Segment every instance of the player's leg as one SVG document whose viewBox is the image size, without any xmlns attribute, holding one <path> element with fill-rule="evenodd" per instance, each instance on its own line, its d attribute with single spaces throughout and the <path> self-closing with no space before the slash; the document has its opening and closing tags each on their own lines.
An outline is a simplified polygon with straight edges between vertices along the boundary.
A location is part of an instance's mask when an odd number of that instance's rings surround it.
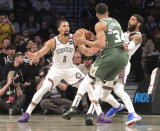
<svg viewBox="0 0 160 131">
<path fill-rule="evenodd" d="M 32 112 L 36 106 L 40 101 L 45 93 L 51 89 L 51 88 L 55 88 L 57 86 L 61 79 L 59 74 L 55 71 L 50 71 L 47 75 L 44 81 L 43 82 L 41 87 L 34 95 L 31 102 L 28 107 L 26 111 L 18 120 L 18 122 L 28 122 L 28 120 Z M 54 73 L 54 77 L 53 75 Z"/>
<path fill-rule="evenodd" d="M 91 101 L 91 104 L 87 113 L 86 119 L 85 121 L 86 125 L 93 125 L 93 116 L 95 109 L 96 111 L 98 116 L 97 117 L 97 122 L 110 123 L 111 121 L 111 120 L 105 117 L 104 118 L 104 113 L 102 111 L 99 103 L 99 99 L 103 93 L 102 88 L 102 87 L 104 83 L 100 80 L 96 80 L 95 85 L 95 89 L 93 93 L 93 97 Z"/>
<path fill-rule="evenodd" d="M 63 114 L 63 118 L 68 120 L 71 119 L 71 116 L 76 113 L 76 109 L 78 106 L 81 100 L 83 95 L 87 92 L 90 92 L 88 93 L 90 100 L 91 98 L 93 93 L 91 92 L 93 92 L 93 88 L 90 83 L 92 82 L 92 78 L 91 78 L 87 75 L 82 81 L 79 86 L 78 89 L 77 93 L 74 99 L 71 107 L 68 111 Z"/>
<path fill-rule="evenodd" d="M 128 121 L 125 123 L 128 125 L 134 124 L 136 121 L 141 120 L 141 117 L 137 115 L 135 111 L 132 103 L 131 100 L 130 96 L 124 91 L 124 84 L 120 82 L 116 82 L 114 89 L 115 94 L 120 98 L 121 98 L 121 99 L 125 105 L 125 106 L 127 109 L 129 114 L 128 115 Z"/>
<path fill-rule="evenodd" d="M 129 113 L 129 115 L 132 114 L 131 116 L 133 115 L 134 116 L 134 115 L 138 117 L 136 117 L 138 121 L 140 119 L 141 119 L 135 112 L 134 108 L 129 95 L 125 92 L 124 87 L 125 82 L 126 84 L 126 80 L 130 70 L 130 62 L 128 62 L 127 66 L 126 66 L 124 71 L 122 71 L 119 75 L 117 80 L 116 78 L 116 84 L 114 86 L 114 91 L 117 96 L 122 99 L 122 100 L 125 105 L 125 106 L 127 109 Z M 112 111 L 110 110 L 115 111 L 114 113 L 118 112 L 115 110 L 111 110 L 114 109 L 115 108 L 116 109 L 114 106 L 106 113 L 106 116 L 110 116 L 110 111 Z M 132 117 L 130 117 L 128 117 L 128 121 L 129 123 L 133 121 L 133 120 L 131 120 L 134 118 L 133 116 L 132 119 L 131 119 L 130 118 Z M 122 109 L 120 108 L 119 108 L 120 111 Z M 118 107 L 117 109 L 118 111 Z M 135 121 L 135 118 L 134 120 Z"/>
<path fill-rule="evenodd" d="M 105 102 L 110 103 L 108 104 L 112 105 L 112 108 L 110 109 L 109 110 L 106 114 L 107 117 L 112 117 L 119 111 L 124 109 L 124 105 L 118 102 L 111 94 L 111 91 L 113 90 L 109 90 L 110 87 L 107 88 L 109 89 L 107 89 L 103 88 L 103 94 L 101 98 L 100 99 Z"/>
</svg>

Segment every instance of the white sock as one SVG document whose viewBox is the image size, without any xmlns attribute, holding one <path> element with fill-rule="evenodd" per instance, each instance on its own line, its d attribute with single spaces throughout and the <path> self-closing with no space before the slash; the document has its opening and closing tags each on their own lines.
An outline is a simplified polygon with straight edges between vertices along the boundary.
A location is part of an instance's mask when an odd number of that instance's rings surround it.
<svg viewBox="0 0 160 131">
<path fill-rule="evenodd" d="M 94 114 L 95 108 L 95 104 L 93 103 L 92 102 L 87 113 L 88 114 Z"/>
<path fill-rule="evenodd" d="M 100 104 L 95 104 L 95 110 L 97 115 L 101 115 L 99 114 L 103 111 L 102 110 L 100 106 Z"/>
<path fill-rule="evenodd" d="M 88 87 L 92 88 L 91 87 L 90 82 L 91 84 L 92 79 L 87 75 L 82 81 L 79 86 L 78 89 L 77 94 L 81 94 L 83 96 L 88 90 Z M 82 97 L 78 95 L 76 95 L 74 100 L 72 104 L 72 106 L 78 107 L 79 104 L 81 99 L 82 99 Z M 92 93 L 90 90 L 88 91 L 91 92 Z"/>
<path fill-rule="evenodd" d="M 93 93 L 93 96 L 92 100 L 94 100 L 98 102 L 101 94 L 102 94 L 102 89 L 103 83 L 99 80 L 97 80 L 95 84 L 95 89 Z M 97 116 L 98 115 L 102 112 L 102 110 L 99 104 L 91 103 L 90 107 L 87 113 L 88 114 L 93 114 L 96 109 Z"/>
<path fill-rule="evenodd" d="M 77 107 L 78 107 L 79 104 L 81 99 L 82 99 L 82 97 L 78 95 L 76 95 L 72 104 L 72 106 Z"/>
<path fill-rule="evenodd" d="M 129 113 L 131 113 L 135 112 L 134 108 L 129 95 L 124 91 L 124 85 L 122 83 L 118 82 L 117 82 L 114 88 L 114 91 L 117 96 L 122 99 L 123 103 L 124 103 Z"/>
<path fill-rule="evenodd" d="M 32 104 L 29 104 L 29 105 L 26 111 L 30 116 L 32 112 L 36 106 Z"/>
</svg>

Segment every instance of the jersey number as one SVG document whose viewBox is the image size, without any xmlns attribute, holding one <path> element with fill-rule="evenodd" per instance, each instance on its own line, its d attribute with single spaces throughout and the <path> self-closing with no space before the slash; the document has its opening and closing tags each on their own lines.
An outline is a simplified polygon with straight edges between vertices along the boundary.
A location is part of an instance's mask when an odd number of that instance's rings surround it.
<svg viewBox="0 0 160 131">
<path fill-rule="evenodd" d="M 123 40 L 124 40 L 123 32 L 121 32 L 121 35 L 118 30 L 114 30 L 113 33 L 113 35 L 114 33 L 116 38 L 115 43 L 118 43 L 122 41 Z"/>
<path fill-rule="evenodd" d="M 63 59 L 63 63 L 66 63 L 66 60 L 67 56 L 64 56 Z"/>
</svg>

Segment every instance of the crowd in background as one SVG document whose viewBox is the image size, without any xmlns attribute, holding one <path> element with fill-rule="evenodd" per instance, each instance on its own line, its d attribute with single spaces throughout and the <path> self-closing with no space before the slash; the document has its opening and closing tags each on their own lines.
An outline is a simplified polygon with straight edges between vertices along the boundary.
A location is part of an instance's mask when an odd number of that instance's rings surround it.
<svg viewBox="0 0 160 131">
<path fill-rule="evenodd" d="M 1 0 L 0 3 L 0 70 L 0 113 L 8 113 L 12 115 L 21 113 L 22 111 L 26 109 L 34 94 L 39 87 L 38 85 L 42 82 L 45 75 L 51 62 L 53 52 L 51 51 L 41 59 L 33 61 L 31 64 L 29 59 L 24 57 L 24 53 L 28 51 L 33 53 L 36 52 L 43 47 L 44 43 L 58 34 L 56 26 L 56 20 L 65 18 L 70 21 L 65 12 L 58 12 L 52 0 Z M 74 30 L 83 27 L 94 32 L 94 25 L 97 21 L 94 8 L 98 2 L 106 2 L 109 6 L 110 16 L 116 18 L 120 23 L 124 31 L 126 31 L 129 17 L 134 13 L 138 13 L 144 17 L 144 23 L 141 29 L 142 33 L 143 41 L 140 47 L 131 59 L 132 68 L 131 66 L 131 73 L 134 77 L 134 82 L 140 82 L 150 75 L 153 69 L 160 65 L 160 16 L 159 11 L 155 10 L 160 6 L 160 0 L 154 0 L 153 1 L 147 0 L 127 0 L 129 1 L 121 0 L 87 0 L 84 7 L 81 7 L 80 15 L 78 19 L 81 23 L 81 27 L 76 26 Z M 69 85 L 63 79 L 56 89 L 51 92 L 46 94 L 40 104 L 38 109 L 42 108 L 44 114 L 48 113 L 63 114 L 70 106 L 77 89 Z M 79 50 L 76 50 L 73 60 L 74 64 L 79 67 L 84 74 L 87 74 L 96 56 L 90 57 L 83 56 Z M 86 113 L 88 106 L 88 101 L 87 96 L 83 96 L 81 111 Z M 72 7 L 72 2 L 67 1 Z"/>
</svg>

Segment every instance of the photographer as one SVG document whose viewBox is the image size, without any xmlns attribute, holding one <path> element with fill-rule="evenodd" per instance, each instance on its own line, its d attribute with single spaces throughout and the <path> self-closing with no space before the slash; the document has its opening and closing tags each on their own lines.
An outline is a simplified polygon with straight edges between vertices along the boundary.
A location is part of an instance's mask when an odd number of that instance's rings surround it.
<svg viewBox="0 0 160 131">
<path fill-rule="evenodd" d="M 15 29 L 11 22 L 9 20 L 7 16 L 3 15 L 1 15 L 0 18 L 0 48 L 2 48 L 2 41 L 4 38 L 8 38 L 11 39 L 11 34 L 12 36 L 15 32 Z"/>
<path fill-rule="evenodd" d="M 11 71 L 8 73 L 7 80 L 4 80 L 0 82 L 0 112 L 3 113 L 9 113 L 11 115 L 15 115 L 20 113 L 20 110 L 23 105 L 25 101 L 25 95 L 23 95 L 18 78 L 19 76 L 14 72 L 16 71 Z"/>
</svg>

